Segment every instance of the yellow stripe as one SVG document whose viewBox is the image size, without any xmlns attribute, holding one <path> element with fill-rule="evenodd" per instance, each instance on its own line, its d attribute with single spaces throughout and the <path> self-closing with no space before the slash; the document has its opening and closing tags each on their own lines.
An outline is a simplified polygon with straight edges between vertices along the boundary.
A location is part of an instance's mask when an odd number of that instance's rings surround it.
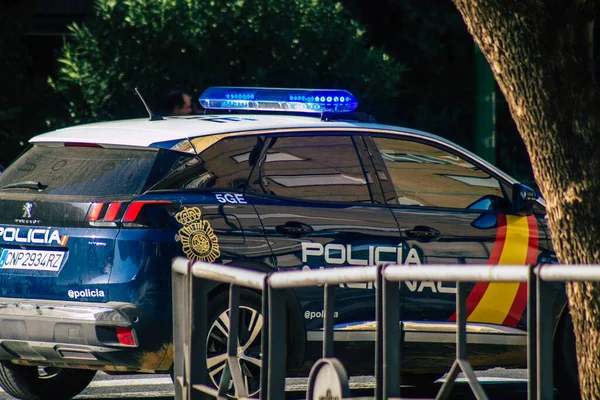
<svg viewBox="0 0 600 400">
<path fill-rule="evenodd" d="M 470 315 L 467 320 L 470 322 L 479 322 L 497 324 L 502 324 L 511 308 L 520 283 L 503 283 L 491 282 L 488 286 L 486 291 L 477 306 Z M 529 239 L 529 229 L 527 217 L 512 216 L 508 215 L 507 220 L 506 236 L 504 246 L 499 260 L 499 264 L 505 264 L 520 265 L 525 264 L 528 249 Z"/>
<path fill-rule="evenodd" d="M 512 216 L 508 215 L 507 218 L 507 230 L 505 244 L 499 260 L 499 264 L 525 265 L 529 243 L 529 227 L 527 217 Z"/>
</svg>

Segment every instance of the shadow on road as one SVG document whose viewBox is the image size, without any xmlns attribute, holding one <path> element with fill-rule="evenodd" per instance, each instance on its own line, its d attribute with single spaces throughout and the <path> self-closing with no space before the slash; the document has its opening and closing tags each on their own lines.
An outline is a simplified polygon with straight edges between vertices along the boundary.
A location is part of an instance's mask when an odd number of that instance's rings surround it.
<svg viewBox="0 0 600 400">
<path fill-rule="evenodd" d="M 495 382 L 493 383 L 482 383 L 483 388 L 490 400 L 527 400 L 527 384 L 524 382 Z M 401 397 L 404 399 L 435 399 L 436 396 L 442 385 L 441 383 L 435 383 L 430 385 L 417 387 L 409 386 L 403 386 L 401 389 Z M 454 400 L 468 400 L 475 399 L 467 382 L 455 382 L 449 399 Z M 374 393 L 373 389 L 351 389 L 351 396 L 354 398 L 374 398 Z M 293 400 L 306 398 L 305 392 L 301 391 L 295 392 L 286 392 L 286 400 Z"/>
<path fill-rule="evenodd" d="M 527 384 L 524 382 L 482 382 L 482 387 L 490 400 L 527 400 Z M 432 385 L 419 387 L 405 386 L 401 387 L 401 397 L 404 399 L 434 399 L 441 387 L 442 383 L 433 383 Z M 122 396 L 79 396 L 87 400 L 127 400 L 143 398 L 153 400 L 173 400 L 174 396 L 164 396 L 164 394 L 159 394 L 152 396 L 151 392 L 147 392 L 141 397 L 128 395 Z M 474 400 L 475 398 L 470 389 L 467 382 L 456 382 L 453 387 L 449 400 Z M 362 388 L 360 389 L 351 389 L 351 397 L 365 399 L 374 397 L 374 390 L 371 388 Z M 286 400 L 296 400 L 305 399 L 306 395 L 305 391 L 286 391 Z M 565 400 L 557 395 L 554 400 Z"/>
</svg>

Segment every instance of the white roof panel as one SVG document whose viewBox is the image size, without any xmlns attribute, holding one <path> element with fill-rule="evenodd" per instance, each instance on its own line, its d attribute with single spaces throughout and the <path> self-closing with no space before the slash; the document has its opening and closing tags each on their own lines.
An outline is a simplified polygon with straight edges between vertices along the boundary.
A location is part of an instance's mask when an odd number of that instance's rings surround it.
<svg viewBox="0 0 600 400">
<path fill-rule="evenodd" d="M 450 146 L 456 150 L 474 157 L 510 181 L 517 182 L 513 178 L 467 150 L 448 140 L 432 134 L 412 129 L 374 123 L 363 123 L 347 121 L 322 121 L 319 117 L 313 116 L 275 115 L 257 114 L 223 114 L 174 117 L 168 117 L 160 121 L 149 121 L 149 119 L 138 119 L 114 121 L 80 125 L 53 131 L 33 137 L 30 143 L 62 143 L 67 142 L 139 147 L 147 147 L 157 143 L 177 141 L 205 136 L 228 133 L 277 129 L 312 128 L 361 128 L 367 131 L 393 131 L 416 138 L 426 138 Z"/>
<path fill-rule="evenodd" d="M 283 115 L 246 115 L 231 114 L 227 115 L 208 115 L 177 117 L 168 117 L 160 121 L 151 121 L 143 119 L 126 120 L 79 125 L 53 131 L 33 137 L 30 142 L 34 143 L 49 142 L 69 142 L 146 147 L 158 142 L 171 141 L 223 133 L 269 129 L 277 129 L 315 127 L 343 127 L 364 126 L 364 124 L 340 121 L 328 122 L 322 121 L 317 117 L 310 117 Z"/>
</svg>

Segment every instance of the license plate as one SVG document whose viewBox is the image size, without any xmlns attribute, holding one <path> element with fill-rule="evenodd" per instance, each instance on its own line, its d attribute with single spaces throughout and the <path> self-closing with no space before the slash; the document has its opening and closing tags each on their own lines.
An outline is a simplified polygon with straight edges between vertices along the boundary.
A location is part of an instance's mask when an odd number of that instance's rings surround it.
<svg viewBox="0 0 600 400">
<path fill-rule="evenodd" d="M 0 268 L 49 271 L 55 272 L 59 270 L 65 254 L 64 251 L 29 250 L 15 249 L 3 249 L 0 255 Z"/>
</svg>

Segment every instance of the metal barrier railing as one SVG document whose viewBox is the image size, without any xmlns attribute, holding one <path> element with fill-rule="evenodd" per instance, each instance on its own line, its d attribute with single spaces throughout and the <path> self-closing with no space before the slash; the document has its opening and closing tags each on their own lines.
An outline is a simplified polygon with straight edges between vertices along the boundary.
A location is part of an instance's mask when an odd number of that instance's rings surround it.
<svg viewBox="0 0 600 400">
<path fill-rule="evenodd" d="M 376 282 L 376 309 L 375 400 L 400 397 L 400 364 L 403 332 L 399 307 L 400 293 L 399 282 L 407 280 L 426 280 L 456 282 L 456 314 L 457 324 L 455 361 L 436 398 L 447 399 L 458 374 L 463 372 L 472 391 L 477 399 L 488 399 L 467 358 L 466 345 L 466 282 L 528 282 L 528 310 L 536 310 L 527 314 L 528 340 L 528 399 L 552 399 L 554 395 L 553 376 L 553 319 L 551 302 L 543 299 L 549 299 L 551 282 L 578 281 L 600 281 L 600 266 L 572 266 L 553 265 L 535 266 L 446 265 L 346 267 L 307 271 L 295 271 L 264 273 L 236 267 L 198 262 L 192 264 L 186 259 L 179 258 L 173 261 L 173 323 L 175 399 L 201 399 L 206 395 L 225 400 L 232 380 L 236 398 L 247 398 L 236 357 L 239 298 L 239 286 L 262 292 L 262 314 L 265 318 L 262 333 L 261 400 L 283 399 L 285 395 L 286 335 L 286 309 L 283 291 L 291 288 L 324 286 L 323 358 L 328 362 L 333 355 L 333 311 L 335 304 L 335 287 L 340 284 L 367 282 Z M 230 315 L 226 365 L 218 390 L 207 384 L 206 350 L 208 293 L 211 287 L 208 280 L 229 284 Z M 343 370 L 339 374 L 343 393 L 348 391 Z M 314 372 L 324 365 L 322 359 L 313 368 Z M 308 383 L 314 382 L 312 370 Z"/>
</svg>

